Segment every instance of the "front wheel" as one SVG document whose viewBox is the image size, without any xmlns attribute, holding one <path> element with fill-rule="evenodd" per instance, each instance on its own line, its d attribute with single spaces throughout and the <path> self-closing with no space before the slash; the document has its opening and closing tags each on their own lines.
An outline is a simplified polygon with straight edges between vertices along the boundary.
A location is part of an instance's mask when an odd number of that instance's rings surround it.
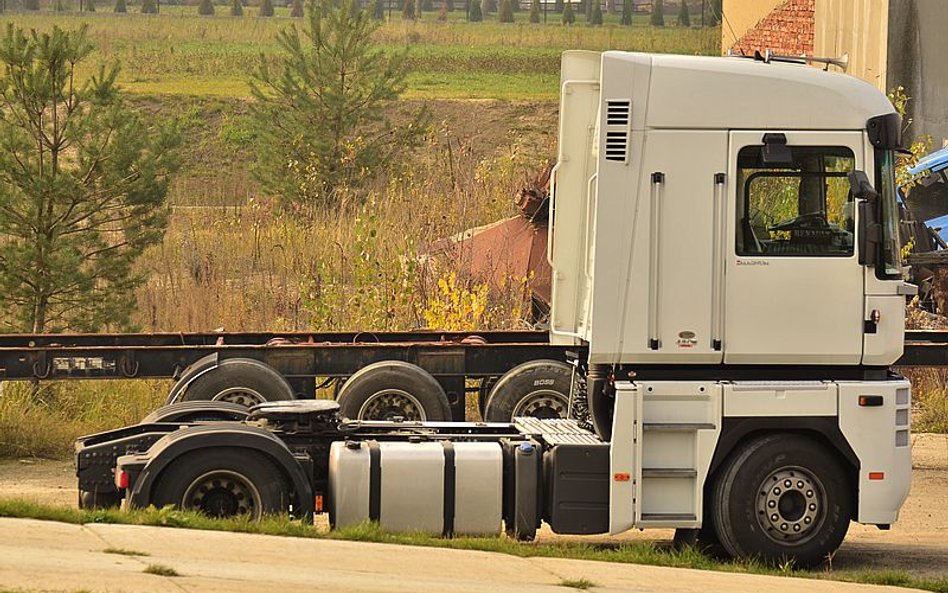
<svg viewBox="0 0 948 593">
<path fill-rule="evenodd" d="M 714 529 L 726 551 L 734 557 L 757 558 L 769 563 L 792 561 L 798 566 L 809 567 L 823 562 L 840 546 L 847 531 L 852 514 L 852 492 L 847 473 L 832 451 L 811 439 L 802 436 L 782 434 L 770 436 L 751 441 L 733 455 L 722 469 L 713 487 L 711 499 Z"/>
</svg>

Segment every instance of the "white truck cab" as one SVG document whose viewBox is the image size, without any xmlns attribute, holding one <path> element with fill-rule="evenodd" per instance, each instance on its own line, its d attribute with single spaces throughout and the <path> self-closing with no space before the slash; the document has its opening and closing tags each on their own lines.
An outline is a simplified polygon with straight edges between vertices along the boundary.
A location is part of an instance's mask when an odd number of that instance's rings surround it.
<svg viewBox="0 0 948 593">
<path fill-rule="evenodd" d="M 894 521 L 910 487 L 909 383 L 887 370 L 902 354 L 906 286 L 900 267 L 893 152 L 899 145 L 900 119 L 885 95 L 858 79 L 802 65 L 754 60 L 613 52 L 566 52 L 562 62 L 559 157 L 554 172 L 549 258 L 553 268 L 551 338 L 555 343 L 588 345 L 589 404 L 598 433 L 612 437 L 610 519 L 612 533 L 635 527 L 699 528 L 735 554 L 773 556 L 790 549 L 799 560 L 836 548 L 850 519 L 885 526 Z M 838 500 L 856 493 L 854 505 Z M 734 535 L 737 524 L 749 533 Z"/>
</svg>

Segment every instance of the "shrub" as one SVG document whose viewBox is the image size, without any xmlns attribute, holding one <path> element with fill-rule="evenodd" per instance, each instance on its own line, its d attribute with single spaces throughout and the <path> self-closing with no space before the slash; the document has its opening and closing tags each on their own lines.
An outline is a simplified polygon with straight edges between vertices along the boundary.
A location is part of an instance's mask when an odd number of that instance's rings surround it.
<svg viewBox="0 0 948 593">
<path fill-rule="evenodd" d="M 453 12 L 455 9 L 454 0 L 443 0 L 442 4 L 442 8 L 446 10 L 448 12 Z"/>
<path fill-rule="evenodd" d="M 562 14 L 561 20 L 562 24 L 566 25 L 570 25 L 574 24 L 575 20 L 575 16 L 572 7 L 572 2 L 567 1 L 564 7 Z"/>
<path fill-rule="evenodd" d="M 375 20 L 384 20 L 385 16 L 385 5 L 383 0 L 374 0 L 372 7 L 372 15 Z"/>
<path fill-rule="evenodd" d="M 403 19 L 408 20 L 416 20 L 415 8 L 415 4 L 414 0 L 404 0 L 402 14 Z"/>
<path fill-rule="evenodd" d="M 540 15 L 541 17 L 539 0 L 532 0 L 530 9 L 529 22 L 531 23 L 538 24 L 540 21 Z"/>
<path fill-rule="evenodd" d="M 482 0 L 482 13 L 487 14 L 497 12 L 497 0 Z"/>
<path fill-rule="evenodd" d="M 421 5 L 421 12 L 433 12 L 434 8 L 432 0 L 422 0 Z"/>
<path fill-rule="evenodd" d="M 146 14 L 158 14 L 158 9 L 156 0 L 143 0 L 141 9 L 141 13 Z"/>
<path fill-rule="evenodd" d="M 84 10 L 87 12 L 95 12 L 96 10 L 94 0 L 85 0 L 84 6 Z"/>
<path fill-rule="evenodd" d="M 680 0 L 679 10 L 678 17 L 678 23 L 677 23 L 679 27 L 691 27 L 690 17 L 690 13 L 688 5 L 686 0 Z"/>
<path fill-rule="evenodd" d="M 623 7 L 621 19 L 621 25 L 631 26 L 633 21 L 633 4 L 632 0 L 623 0 Z"/>
<path fill-rule="evenodd" d="M 511 0 L 502 0 L 501 3 L 499 13 L 499 22 L 504 23 L 510 23 L 514 22 L 514 18 L 512 5 Z"/>
<path fill-rule="evenodd" d="M 214 5 L 211 0 L 201 0 L 197 10 L 198 14 L 204 16 L 209 16 L 214 15 L 215 11 Z"/>
<path fill-rule="evenodd" d="M 259 9 L 258 16 L 263 17 L 270 17 L 274 16 L 274 8 L 272 0 L 262 0 L 261 4 Z"/>
<path fill-rule="evenodd" d="M 230 15 L 238 17 L 243 15 L 243 6 L 241 0 L 232 0 L 232 4 L 230 10 Z"/>
<path fill-rule="evenodd" d="M 651 26 L 664 27 L 664 11 L 663 0 L 654 0 L 652 4 L 652 10 L 650 20 Z"/>
<path fill-rule="evenodd" d="M 39 0 L 24 0 L 23 5 L 23 9 L 31 11 L 38 11 L 40 7 L 39 4 Z"/>
<path fill-rule="evenodd" d="M 481 0 L 471 0 L 470 4 L 470 8 L 468 16 L 468 20 L 472 22 L 479 22 L 483 21 L 483 14 L 481 6 Z"/>
<path fill-rule="evenodd" d="M 302 18 L 304 14 L 304 8 L 302 0 L 293 0 L 290 15 L 293 18 Z"/>
<path fill-rule="evenodd" d="M 603 18 L 602 9 L 599 0 L 592 0 L 592 6 L 591 17 L 589 20 L 589 25 L 594 26 L 598 26 L 603 24 Z"/>
<path fill-rule="evenodd" d="M 564 9 L 564 0 L 555 0 L 554 5 L 554 12 L 558 14 L 562 13 Z"/>
<path fill-rule="evenodd" d="M 114 13 L 126 13 L 127 9 L 126 0 L 117 0 L 114 9 Z"/>
</svg>

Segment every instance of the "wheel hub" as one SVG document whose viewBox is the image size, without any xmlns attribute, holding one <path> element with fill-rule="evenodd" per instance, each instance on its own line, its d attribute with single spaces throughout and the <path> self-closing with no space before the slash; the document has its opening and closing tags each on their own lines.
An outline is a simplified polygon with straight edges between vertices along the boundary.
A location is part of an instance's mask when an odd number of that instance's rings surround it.
<svg viewBox="0 0 948 593">
<path fill-rule="evenodd" d="M 232 387 L 223 390 L 213 397 L 213 401 L 221 401 L 238 404 L 248 408 L 267 401 L 265 397 L 257 391 L 246 387 Z"/>
<path fill-rule="evenodd" d="M 559 392 L 543 390 L 530 393 L 519 402 L 513 412 L 513 417 L 522 417 L 527 416 L 545 419 L 567 418 L 568 414 L 568 403 Z"/>
<path fill-rule="evenodd" d="M 378 392 L 369 397 L 360 408 L 358 415 L 359 420 L 391 420 L 398 418 L 408 421 L 426 421 L 426 413 L 419 400 L 413 395 L 404 390 L 396 389 L 387 389 Z"/>
<path fill-rule="evenodd" d="M 260 496 L 256 488 L 244 475 L 228 470 L 222 470 L 207 473 L 195 479 L 184 494 L 181 506 L 186 509 L 196 510 L 213 517 L 225 517 L 239 515 L 249 515 L 255 518 L 259 518 Z"/>
<path fill-rule="evenodd" d="M 783 543 L 802 540 L 817 532 L 817 527 L 822 520 L 826 504 L 822 485 L 816 477 L 803 468 L 782 468 L 770 474 L 759 486 L 757 499 L 758 522 L 765 532 L 772 540 Z"/>
</svg>

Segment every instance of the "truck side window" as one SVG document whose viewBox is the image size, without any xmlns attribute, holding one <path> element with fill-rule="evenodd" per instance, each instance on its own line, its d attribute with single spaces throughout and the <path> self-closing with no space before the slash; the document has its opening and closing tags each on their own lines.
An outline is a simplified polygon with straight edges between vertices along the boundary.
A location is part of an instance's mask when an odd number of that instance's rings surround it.
<svg viewBox="0 0 948 593">
<path fill-rule="evenodd" d="M 855 162 L 852 151 L 845 147 L 791 146 L 792 162 L 778 165 L 763 163 L 762 146 L 746 146 L 738 154 L 738 195 L 736 252 L 741 256 L 775 257 L 792 256 L 852 256 L 854 252 L 854 208 L 849 193 L 847 174 L 853 170 Z"/>
</svg>

